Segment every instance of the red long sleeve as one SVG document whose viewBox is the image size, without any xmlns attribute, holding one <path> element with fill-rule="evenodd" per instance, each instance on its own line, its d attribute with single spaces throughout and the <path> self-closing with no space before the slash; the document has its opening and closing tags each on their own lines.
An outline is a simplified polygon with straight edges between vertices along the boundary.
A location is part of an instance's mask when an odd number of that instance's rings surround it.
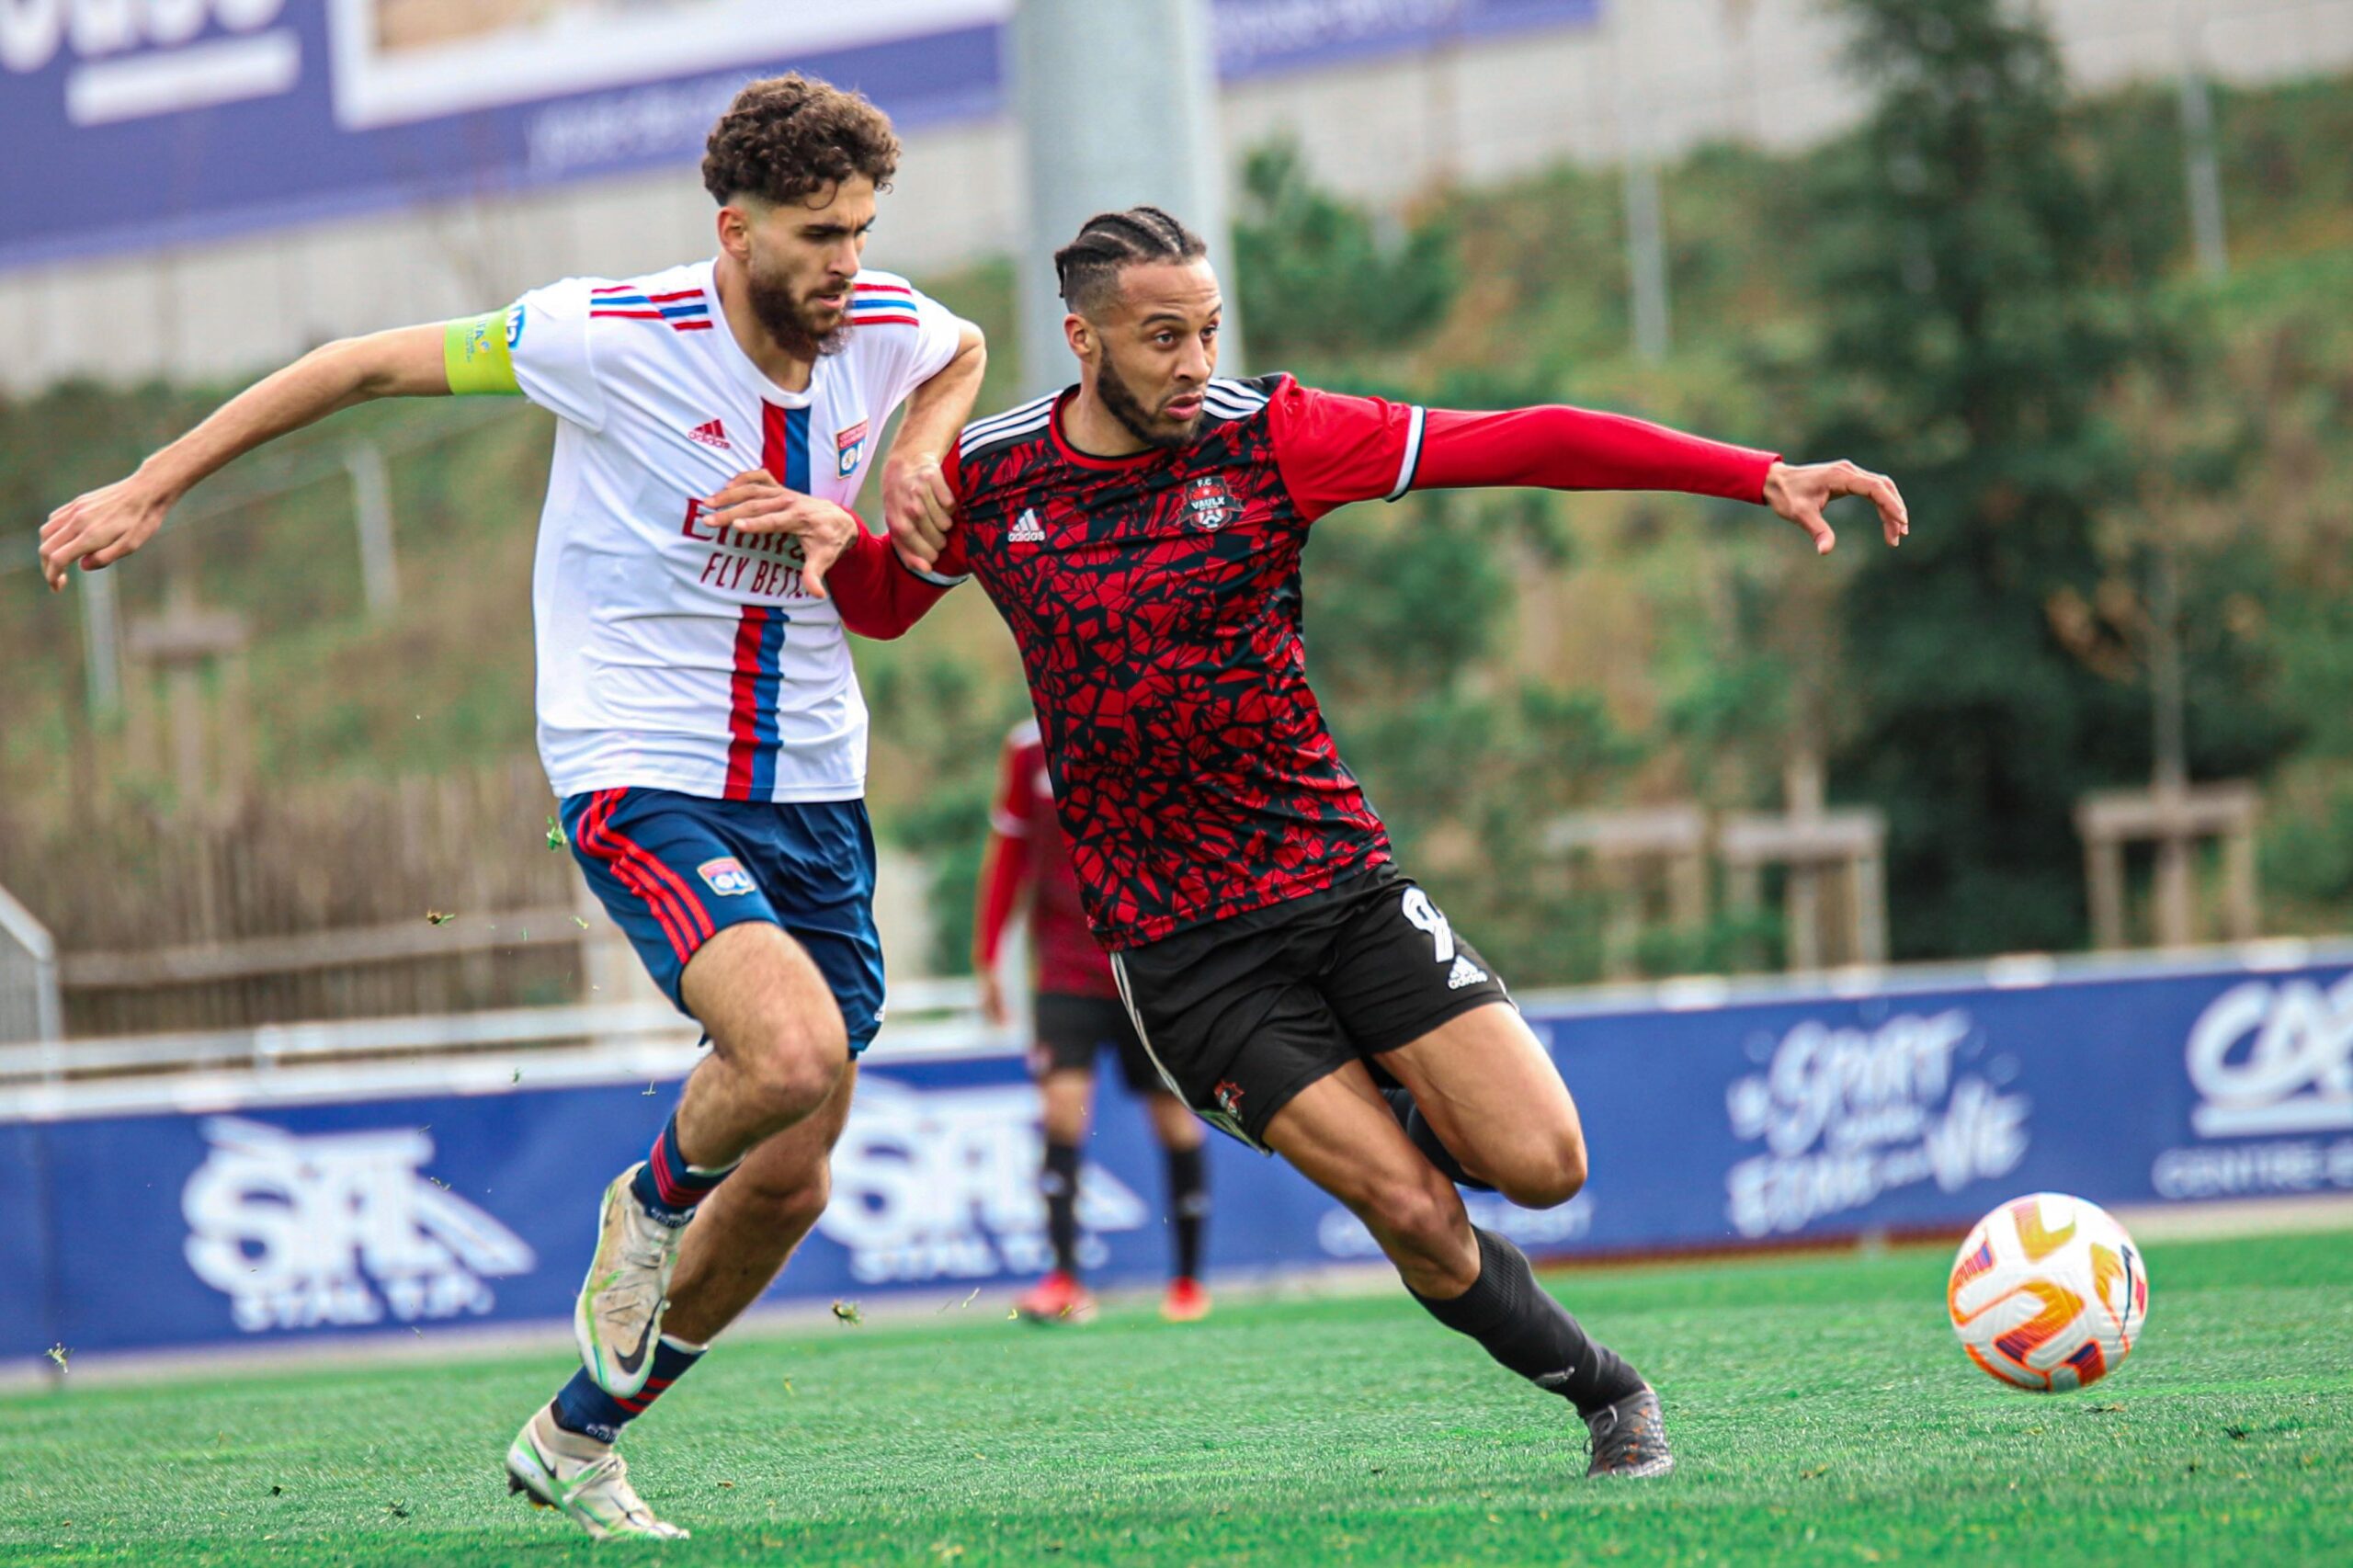
<svg viewBox="0 0 2353 1568">
<path fill-rule="evenodd" d="M 1627 416 L 1556 404 L 1492 414 L 1431 409 L 1427 415 L 1419 459 L 1409 484 L 1414 489 L 1530 485 L 1563 490 L 1672 491 L 1761 503 L 1766 475 L 1779 454 L 1717 442 Z"/>
<path fill-rule="evenodd" d="M 1438 410 L 1310 389 L 1284 377 L 1269 403 L 1278 461 L 1292 497 L 1311 520 L 1351 501 L 1400 497 L 1410 490 L 1490 486 L 1675 491 L 1761 502 L 1765 476 L 1778 455 L 1705 439 L 1631 417 L 1556 405 L 1489 413 Z"/>
<path fill-rule="evenodd" d="M 880 640 L 897 639 L 924 616 L 954 585 L 921 578 L 901 562 L 889 538 L 861 529 L 859 538 L 834 564 L 825 580 L 845 628 L 858 635 Z"/>
<path fill-rule="evenodd" d="M 976 970 L 984 972 L 994 966 L 1030 871 L 1031 847 L 1027 817 L 1021 810 L 1021 760 L 1018 749 L 1009 743 L 1002 751 L 998 786 L 992 805 L 990 832 L 978 889 L 973 939 Z"/>
</svg>

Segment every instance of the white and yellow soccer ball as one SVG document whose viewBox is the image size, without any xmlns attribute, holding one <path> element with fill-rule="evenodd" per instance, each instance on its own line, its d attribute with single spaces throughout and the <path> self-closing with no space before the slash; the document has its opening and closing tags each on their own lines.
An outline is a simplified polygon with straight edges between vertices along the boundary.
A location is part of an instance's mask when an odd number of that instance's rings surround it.
<svg viewBox="0 0 2353 1568">
<path fill-rule="evenodd" d="M 1984 1372 L 2011 1386 L 2041 1393 L 2086 1387 L 2114 1370 L 2129 1355 L 2141 1332 L 2148 1305 L 2149 1278 L 2139 1249 L 2114 1218 L 2091 1202 L 2062 1194 L 2038 1193 L 2008 1201 L 1984 1217 L 1963 1242 L 1949 1275 L 1948 1301 L 1951 1323 L 1968 1357 Z"/>
</svg>

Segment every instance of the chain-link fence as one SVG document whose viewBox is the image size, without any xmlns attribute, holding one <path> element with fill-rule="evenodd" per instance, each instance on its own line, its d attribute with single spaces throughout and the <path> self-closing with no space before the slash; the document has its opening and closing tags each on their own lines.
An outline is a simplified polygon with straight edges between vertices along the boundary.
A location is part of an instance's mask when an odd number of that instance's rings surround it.
<svg viewBox="0 0 2353 1568">
<path fill-rule="evenodd" d="M 54 1042 L 63 1037 L 63 1019 L 55 948 L 49 931 L 4 889 L 0 889 L 0 1043 Z"/>
</svg>

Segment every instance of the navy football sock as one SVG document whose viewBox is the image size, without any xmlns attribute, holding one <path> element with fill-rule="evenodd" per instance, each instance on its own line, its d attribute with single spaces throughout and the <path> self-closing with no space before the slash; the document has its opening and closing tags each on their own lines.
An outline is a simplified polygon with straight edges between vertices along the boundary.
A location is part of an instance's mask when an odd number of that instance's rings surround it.
<svg viewBox="0 0 2353 1568">
<path fill-rule="evenodd" d="M 1435 1299 L 1408 1291 L 1440 1323 L 1478 1341 L 1496 1361 L 1542 1388 L 1569 1399 L 1582 1415 L 1589 1415 L 1646 1386 L 1640 1375 L 1611 1351 L 1590 1339 L 1572 1313 L 1538 1283 L 1524 1255 L 1505 1237 L 1473 1227 L 1481 1253 L 1481 1274 L 1469 1290 L 1455 1299 Z"/>
<path fill-rule="evenodd" d="M 665 1224 L 675 1227 L 686 1225 L 698 1205 L 735 1168 L 734 1165 L 714 1169 L 688 1166 L 679 1150 L 677 1122 L 675 1111 L 632 1182 L 632 1193 L 647 1213 Z"/>
<path fill-rule="evenodd" d="M 597 1386 L 585 1369 L 576 1371 L 553 1402 L 554 1420 L 563 1428 L 608 1444 L 616 1441 L 622 1427 L 642 1413 L 705 1355 L 708 1346 L 691 1346 L 666 1335 L 658 1340 L 646 1384 L 638 1395 L 620 1400 Z"/>
</svg>

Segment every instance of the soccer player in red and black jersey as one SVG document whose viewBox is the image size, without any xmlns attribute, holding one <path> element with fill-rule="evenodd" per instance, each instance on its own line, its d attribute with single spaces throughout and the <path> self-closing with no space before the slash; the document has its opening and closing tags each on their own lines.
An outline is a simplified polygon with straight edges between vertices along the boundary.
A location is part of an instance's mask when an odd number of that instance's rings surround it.
<svg viewBox="0 0 2353 1568">
<path fill-rule="evenodd" d="M 1095 1302 L 1079 1278 L 1077 1207 L 1081 1142 L 1087 1131 L 1097 1057 L 1108 1051 L 1117 1055 L 1127 1087 L 1142 1098 L 1165 1157 L 1168 1212 L 1175 1256 L 1162 1314 L 1171 1321 L 1193 1322 L 1208 1315 L 1210 1300 L 1198 1277 L 1208 1200 L 1202 1127 L 1160 1078 L 1122 1003 L 1108 958 L 1089 928 L 1056 809 L 1039 725 L 1027 719 L 1010 732 L 1004 746 L 975 915 L 973 965 L 983 985 L 983 1012 L 994 1024 L 1008 1021 L 997 969 L 1005 935 L 1017 915 L 1026 911 L 1036 963 L 1032 1067 L 1041 1092 L 1045 1143 L 1040 1180 L 1055 1267 L 1016 1303 L 1023 1318 L 1051 1324 L 1092 1315 Z"/>
<path fill-rule="evenodd" d="M 1382 825 L 1336 747 L 1304 676 L 1299 560 L 1310 527 L 1337 506 L 1425 489 L 1494 485 L 1678 491 L 1761 503 L 1831 550 L 1824 505 L 1844 494 L 1869 499 L 1891 546 L 1909 527 L 1894 484 L 1847 462 L 1799 465 L 1626 418 L 1557 406 L 1490 413 L 1446 412 L 1317 391 L 1284 376 L 1216 380 L 1220 288 L 1199 239 L 1163 211 L 1141 208 L 1094 218 L 1056 258 L 1079 384 L 969 426 L 944 472 L 959 501 L 951 528 L 912 523 L 893 534 L 906 578 L 892 594 L 894 626 L 966 574 L 977 576 L 1018 642 L 1088 921 L 1110 954 L 1140 1035 L 1163 1073 L 1211 1124 L 1285 1158 L 1362 1220 L 1421 1304 L 1512 1370 L 1574 1403 L 1592 1436 L 1591 1474 L 1654 1475 L 1672 1467 L 1655 1394 L 1540 1287 L 1509 1241 L 1472 1225 L 1452 1178 L 1470 1178 L 1530 1208 L 1565 1202 L 1586 1179 L 1586 1144 L 1571 1094 L 1486 961 L 1394 861 Z M 880 540 L 862 541 L 850 566 L 870 587 L 892 562 Z M 749 500 L 746 515 L 787 499 Z"/>
</svg>

